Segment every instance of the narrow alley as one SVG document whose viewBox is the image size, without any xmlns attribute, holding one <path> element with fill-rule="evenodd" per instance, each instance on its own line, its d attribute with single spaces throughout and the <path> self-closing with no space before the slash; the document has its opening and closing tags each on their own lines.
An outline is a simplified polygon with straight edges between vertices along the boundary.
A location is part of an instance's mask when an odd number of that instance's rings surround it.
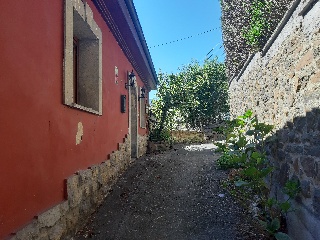
<svg viewBox="0 0 320 240">
<path fill-rule="evenodd" d="M 112 190 L 98 210 L 92 215 L 89 221 L 81 231 L 73 238 L 78 240 L 83 239 L 117 239 L 121 240 L 130 239 L 156 240 L 169 239 L 181 240 L 194 239 L 214 239 L 218 240 L 227 239 L 262 239 L 252 227 L 244 212 L 221 185 L 221 181 L 226 177 L 226 173 L 216 168 L 215 161 L 218 157 L 214 153 L 214 144 L 204 144 L 200 145 L 177 145 L 167 152 L 147 155 L 135 161 L 113 187 Z"/>
</svg>

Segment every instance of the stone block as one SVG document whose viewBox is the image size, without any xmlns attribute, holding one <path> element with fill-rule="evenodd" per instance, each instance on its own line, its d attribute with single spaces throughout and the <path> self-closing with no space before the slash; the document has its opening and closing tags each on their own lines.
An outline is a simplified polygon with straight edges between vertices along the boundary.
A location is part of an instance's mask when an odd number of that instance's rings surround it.
<svg viewBox="0 0 320 240">
<path fill-rule="evenodd" d="M 294 129 L 293 128 L 294 126 L 292 122 L 287 122 L 286 125 L 290 131 Z M 289 132 L 289 134 L 291 133 L 293 132 Z"/>
<path fill-rule="evenodd" d="M 33 220 L 31 224 L 28 225 L 16 233 L 15 238 L 18 240 L 22 240 L 38 238 L 36 237 L 40 234 L 39 227 L 37 220 Z"/>
<path fill-rule="evenodd" d="M 306 156 L 302 156 L 304 157 L 301 157 L 300 162 L 304 172 L 305 173 L 307 177 L 316 177 L 316 170 L 315 161 L 313 157 Z"/>
<path fill-rule="evenodd" d="M 98 178 L 100 173 L 101 165 L 94 165 L 90 167 L 90 168 L 92 172 L 92 177 L 96 179 L 97 178 Z"/>
<path fill-rule="evenodd" d="M 106 162 L 105 162 L 101 164 L 101 173 L 100 171 L 101 176 L 100 181 L 101 185 L 103 185 L 107 184 L 108 180 L 109 172 L 109 168 Z"/>
<path fill-rule="evenodd" d="M 296 211 L 289 213 L 287 218 L 288 232 L 289 236 L 294 240 L 316 240 L 318 235 L 319 237 L 320 235 L 320 228 L 318 227 L 320 223 L 320 221 L 301 205 L 297 204 L 292 205 L 294 206 L 292 207 L 296 209 Z"/>
<path fill-rule="evenodd" d="M 49 239 L 52 240 L 60 240 L 67 230 L 66 225 L 66 220 L 62 220 L 64 221 L 60 221 L 49 230 Z"/>
<path fill-rule="evenodd" d="M 315 116 L 312 112 L 308 112 L 306 113 L 307 127 L 307 132 L 311 132 L 311 134 L 314 130 L 315 132 L 317 121 L 317 120 Z"/>
<path fill-rule="evenodd" d="M 93 196 L 92 195 L 88 195 L 83 198 L 82 197 L 81 205 L 80 203 L 79 208 L 81 216 L 82 218 L 85 214 L 86 215 L 89 213 L 93 206 L 92 203 L 91 198 L 93 198 Z"/>
<path fill-rule="evenodd" d="M 315 168 L 316 172 L 316 182 L 317 180 L 319 185 L 320 181 L 320 161 L 317 161 L 316 164 L 316 170 Z"/>
<path fill-rule="evenodd" d="M 320 46 L 315 46 L 313 50 L 313 54 L 314 58 L 316 58 L 320 57 Z"/>
<path fill-rule="evenodd" d="M 280 186 L 284 186 L 285 184 L 289 179 L 289 171 L 290 169 L 288 164 L 286 163 L 285 163 L 281 165 L 278 179 L 280 181 L 278 181 L 280 185 Z"/>
<path fill-rule="evenodd" d="M 61 213 L 60 206 L 61 208 L 60 204 L 54 207 L 43 213 L 38 216 L 38 221 L 39 225 L 41 228 L 46 227 L 50 227 L 54 226 L 57 221 L 61 218 Z"/>
<path fill-rule="evenodd" d="M 300 170 L 299 160 L 297 157 L 293 162 L 293 167 L 295 174 L 299 174 Z"/>
<path fill-rule="evenodd" d="M 87 169 L 85 170 L 81 170 L 76 173 L 79 175 L 79 186 L 81 187 L 83 185 L 87 184 L 89 180 L 90 182 L 92 179 L 92 173 L 91 169 Z"/>
<path fill-rule="evenodd" d="M 320 59 L 316 60 L 316 66 L 319 70 L 320 68 Z"/>
<path fill-rule="evenodd" d="M 319 189 L 315 189 L 313 199 L 313 208 L 317 216 L 320 216 L 320 187 Z"/>
<path fill-rule="evenodd" d="M 77 208 L 70 209 L 66 215 L 66 229 L 69 231 L 74 229 L 77 224 L 79 224 L 80 215 L 80 211 L 79 207 L 75 207 Z"/>
<path fill-rule="evenodd" d="M 284 159 L 285 159 L 287 154 L 286 153 L 284 150 L 280 149 L 278 149 L 277 152 L 276 156 L 277 154 L 277 160 L 280 161 L 284 161 Z"/>
<path fill-rule="evenodd" d="M 316 146 L 320 147 L 320 133 L 318 132 L 314 132 L 313 134 L 309 134 L 309 142 L 311 146 Z"/>
<path fill-rule="evenodd" d="M 291 143 L 301 144 L 301 142 L 300 135 L 293 131 L 289 133 L 288 136 L 288 141 Z"/>
<path fill-rule="evenodd" d="M 302 196 L 305 198 L 311 198 L 311 185 L 310 181 L 304 180 L 303 179 L 300 183 L 301 191 Z"/>
<path fill-rule="evenodd" d="M 48 233 L 48 229 L 41 229 L 39 235 L 35 238 L 33 239 L 38 240 L 50 240 Z"/>
<path fill-rule="evenodd" d="M 69 205 L 68 201 L 64 201 L 64 202 L 60 204 L 60 210 L 61 216 L 64 216 L 69 210 Z"/>
<path fill-rule="evenodd" d="M 320 83 L 320 72 L 319 72 L 315 74 L 313 74 L 310 78 L 310 83 L 315 84 L 316 84 Z M 319 62 L 319 63 L 316 64 L 319 64 L 319 68 L 318 66 L 319 70 L 320 68 L 320 60 L 316 61 Z"/>
<path fill-rule="evenodd" d="M 299 154 L 303 154 L 304 149 L 303 146 L 299 145 L 292 144 L 288 145 L 285 147 L 285 151 L 288 153 Z M 285 157 L 286 159 L 287 155 L 287 153 Z"/>
<path fill-rule="evenodd" d="M 89 182 L 89 180 L 86 184 L 82 184 L 84 185 L 78 190 L 82 191 L 82 199 L 84 199 L 90 197 L 90 196 L 92 193 L 91 189 L 92 191 L 91 185 L 92 187 L 92 181 Z"/>
<path fill-rule="evenodd" d="M 304 154 L 306 155 L 313 156 L 317 157 L 320 156 L 320 150 L 319 146 L 304 146 Z"/>
<path fill-rule="evenodd" d="M 298 117 L 294 119 L 294 127 L 295 131 L 299 132 L 297 133 L 301 133 L 305 132 L 306 128 L 306 118 L 304 117 Z"/>
<path fill-rule="evenodd" d="M 97 195 L 99 188 L 99 182 L 97 181 L 92 181 L 91 184 L 91 190 L 92 188 L 91 192 L 93 195 Z"/>
<path fill-rule="evenodd" d="M 303 68 L 304 68 L 311 63 L 314 58 L 314 53 L 313 49 L 310 49 L 301 57 L 296 66 L 296 70 L 299 71 Z"/>
<path fill-rule="evenodd" d="M 71 208 L 75 207 L 80 204 L 82 193 L 83 192 L 79 191 L 79 175 L 73 175 L 67 179 L 67 196 L 69 204 L 69 205 Z"/>
</svg>

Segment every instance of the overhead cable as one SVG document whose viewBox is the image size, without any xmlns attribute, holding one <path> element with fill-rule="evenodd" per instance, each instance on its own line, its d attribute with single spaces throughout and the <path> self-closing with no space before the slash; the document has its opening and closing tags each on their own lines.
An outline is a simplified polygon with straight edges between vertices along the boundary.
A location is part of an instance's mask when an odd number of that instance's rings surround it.
<svg viewBox="0 0 320 240">
<path fill-rule="evenodd" d="M 218 52 L 220 51 L 220 50 L 223 46 L 223 45 L 221 42 L 217 44 L 207 53 L 206 58 L 207 61 L 209 59 Z M 215 49 L 216 49 L 216 47 L 220 44 L 219 48 L 212 53 L 213 54 L 209 54 Z"/>
<path fill-rule="evenodd" d="M 152 46 L 153 47 L 149 47 L 149 48 L 153 48 L 161 46 L 170 44 L 180 41 L 192 38 L 196 36 L 202 35 L 213 31 L 218 29 L 221 27 L 216 27 L 218 28 L 215 28 L 199 33 L 195 35 L 193 35 L 183 38 L 168 42 Z"/>
</svg>

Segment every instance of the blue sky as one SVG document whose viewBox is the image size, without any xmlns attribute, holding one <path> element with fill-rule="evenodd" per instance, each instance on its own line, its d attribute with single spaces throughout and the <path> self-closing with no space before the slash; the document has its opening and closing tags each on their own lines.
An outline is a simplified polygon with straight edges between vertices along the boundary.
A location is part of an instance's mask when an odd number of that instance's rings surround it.
<svg viewBox="0 0 320 240">
<path fill-rule="evenodd" d="M 214 53 L 220 61 L 224 61 L 223 47 L 219 48 L 222 44 L 221 24 L 220 19 L 221 13 L 219 0 L 133 0 L 149 49 L 154 65 L 156 72 L 162 71 L 168 73 L 178 73 L 178 68 L 191 62 L 193 58 L 201 63 L 204 61 L 208 52 L 215 47 L 215 48 L 208 56 Z M 150 98 L 154 97 L 155 92 L 151 91 Z M 203 34 L 200 33 L 207 32 Z M 176 41 L 172 43 L 169 42 Z"/>
</svg>

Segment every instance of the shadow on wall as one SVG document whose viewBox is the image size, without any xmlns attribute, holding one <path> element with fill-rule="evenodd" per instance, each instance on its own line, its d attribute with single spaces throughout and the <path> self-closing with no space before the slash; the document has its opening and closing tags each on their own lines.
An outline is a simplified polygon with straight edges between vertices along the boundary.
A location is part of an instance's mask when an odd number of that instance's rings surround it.
<svg viewBox="0 0 320 240">
<path fill-rule="evenodd" d="M 301 188 L 301 192 L 294 204 L 297 210 L 288 215 L 288 224 L 289 234 L 295 239 L 320 239 L 320 149 L 320 110 L 318 108 L 306 113 L 306 116 L 294 118 L 293 122 L 287 122 L 286 126 L 275 133 L 277 139 L 267 147 L 267 152 L 276 167 L 273 182 L 272 191 L 276 197 L 280 200 L 284 198 L 283 194 L 281 190 L 285 183 L 289 179 L 299 179 Z"/>
</svg>

